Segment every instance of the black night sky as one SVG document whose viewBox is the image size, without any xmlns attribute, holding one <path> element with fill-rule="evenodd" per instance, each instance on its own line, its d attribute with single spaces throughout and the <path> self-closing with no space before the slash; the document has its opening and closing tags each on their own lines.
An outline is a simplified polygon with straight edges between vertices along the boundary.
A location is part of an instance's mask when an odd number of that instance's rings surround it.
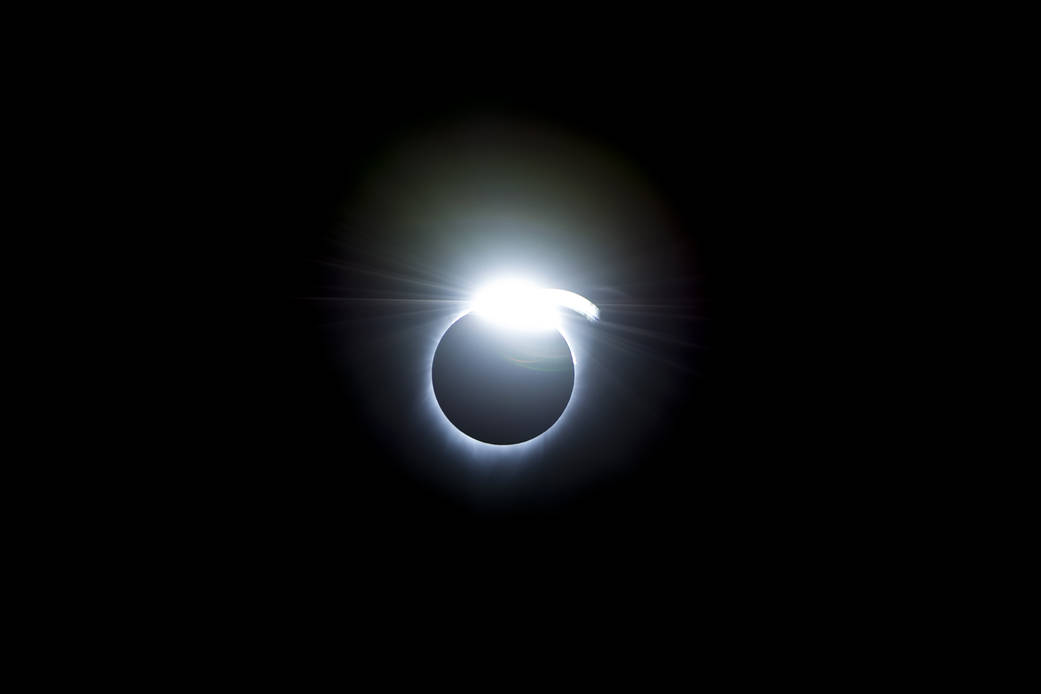
<svg viewBox="0 0 1041 694">
<path fill-rule="evenodd" d="M 585 70 L 547 78 L 522 70 L 449 79 L 439 75 L 345 76 L 342 83 L 285 73 L 255 80 L 234 95 L 235 108 L 215 116 L 206 138 L 220 145 L 219 165 L 198 165 L 223 210 L 212 241 L 214 272 L 226 285 L 223 300 L 205 318 L 213 339 L 207 363 L 220 385 L 199 405 L 209 433 L 206 456 L 182 472 L 210 514 L 248 546 L 271 544 L 291 552 L 429 546 L 460 540 L 491 551 L 519 545 L 565 553 L 576 547 L 667 549 L 671 556 L 702 552 L 737 553 L 806 531 L 822 507 L 843 504 L 843 485 L 822 494 L 834 472 L 831 446 L 840 414 L 822 401 L 820 367 L 843 379 L 826 346 L 828 307 L 803 301 L 813 289 L 805 269 L 842 272 L 827 248 L 844 188 L 834 164 L 848 141 L 827 113 L 839 107 L 825 98 L 828 80 L 775 72 L 768 62 L 731 57 L 659 71 Z M 514 269 L 533 264 L 535 271 L 603 306 L 603 323 L 590 327 L 600 373 L 572 424 L 533 460 L 511 459 L 509 474 L 460 466 L 460 453 L 425 429 L 414 385 L 431 337 L 424 306 L 357 299 L 454 299 L 448 284 L 473 282 L 482 266 L 501 263 L 497 248 Z M 457 204 L 432 228 L 426 215 L 444 195 L 457 195 Z M 522 213 L 533 200 L 545 204 L 534 223 Z"/>
</svg>

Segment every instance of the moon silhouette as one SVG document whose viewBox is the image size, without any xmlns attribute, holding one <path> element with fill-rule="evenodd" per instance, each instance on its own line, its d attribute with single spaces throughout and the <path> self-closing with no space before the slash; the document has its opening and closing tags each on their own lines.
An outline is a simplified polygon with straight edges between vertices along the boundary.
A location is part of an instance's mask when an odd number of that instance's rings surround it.
<svg viewBox="0 0 1041 694">
<path fill-rule="evenodd" d="M 433 390 L 440 408 L 451 423 L 464 434 L 484 443 L 505 445 L 520 443 L 536 437 L 548 430 L 564 412 L 573 391 L 575 375 L 574 360 L 569 345 L 557 329 L 531 331 L 511 330 L 495 324 L 474 313 L 469 313 L 457 320 L 444 334 L 435 351 L 432 367 Z"/>
</svg>

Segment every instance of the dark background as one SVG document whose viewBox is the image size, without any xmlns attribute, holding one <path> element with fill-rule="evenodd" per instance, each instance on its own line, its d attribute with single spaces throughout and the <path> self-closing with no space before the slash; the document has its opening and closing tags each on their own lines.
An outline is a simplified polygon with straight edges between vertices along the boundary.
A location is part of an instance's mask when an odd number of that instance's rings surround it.
<svg viewBox="0 0 1041 694">
<path fill-rule="evenodd" d="M 542 30 L 501 46 L 497 30 L 479 29 L 486 46 L 459 45 L 457 60 L 444 60 L 450 41 L 431 30 L 434 45 L 417 45 L 394 31 L 379 32 L 360 22 L 334 25 L 331 37 L 215 26 L 211 51 L 199 51 L 187 31 L 157 67 L 116 49 L 112 63 L 136 69 L 116 85 L 118 109 L 96 111 L 105 129 L 82 116 L 103 98 L 89 79 L 63 112 L 94 145 L 83 159 L 85 180 L 114 165 L 133 182 L 103 191 L 114 210 L 74 228 L 85 244 L 107 238 L 108 215 L 126 206 L 134 215 L 132 232 L 104 250 L 131 276 L 106 278 L 104 297 L 63 296 L 89 314 L 81 333 L 106 359 L 75 362 L 98 380 L 70 408 L 84 433 L 50 429 L 45 438 L 71 442 L 86 511 L 63 523 L 62 534 L 84 539 L 85 558 L 59 576 L 89 574 L 96 565 L 105 587 L 195 615 L 183 642 L 196 643 L 216 616 L 250 627 L 276 624 L 280 616 L 315 616 L 325 627 L 305 632 L 336 648 L 326 634 L 356 632 L 354 616 L 367 609 L 396 642 L 405 630 L 423 608 L 445 608 L 451 618 L 428 621 L 447 642 L 458 605 L 476 603 L 488 621 L 512 628 L 510 609 L 541 593 L 598 630 L 629 616 L 665 618 L 665 627 L 627 632 L 674 640 L 666 656 L 684 663 L 695 647 L 675 630 L 711 643 L 749 670 L 748 639 L 782 653 L 814 604 L 825 619 L 807 626 L 843 651 L 836 626 L 860 626 L 845 613 L 851 603 L 871 613 L 907 586 L 905 565 L 875 558 L 927 553 L 946 517 L 932 517 L 920 532 L 903 523 L 901 502 L 925 518 L 934 489 L 909 472 L 929 452 L 882 436 L 897 411 L 913 410 L 901 423 L 912 430 L 920 419 L 902 387 L 886 391 L 884 347 L 900 351 L 907 340 L 874 299 L 892 282 L 884 259 L 904 259 L 907 239 L 929 216 L 905 217 L 895 202 L 919 194 L 922 176 L 911 153 L 929 118 L 914 119 L 906 95 L 930 83 L 934 70 L 875 70 L 889 49 L 881 33 L 844 51 L 850 23 L 796 32 L 759 14 L 721 28 L 704 18 L 606 34 L 587 24 L 565 38 L 567 56 L 545 54 Z M 630 399 L 592 399 L 581 410 L 603 422 L 573 428 L 536 472 L 490 491 L 429 471 L 451 468 L 451 456 L 416 441 L 411 419 L 385 416 L 404 404 L 415 354 L 405 338 L 373 360 L 370 337 L 402 335 L 410 320 L 330 307 L 308 297 L 376 294 L 394 288 L 356 271 L 329 272 L 327 261 L 365 269 L 362 249 L 381 229 L 356 224 L 350 195 L 403 136 L 474 118 L 475 114 L 568 133 L 611 152 L 643 176 L 670 214 L 668 229 L 653 239 L 623 234 L 634 261 L 607 263 L 596 284 L 563 285 L 605 305 L 605 321 L 651 331 L 635 341 L 651 358 L 606 360 L 634 392 Z M 612 316 L 600 285 L 625 287 L 630 299 L 671 309 Z M 93 315 L 114 304 L 122 338 L 113 345 Z M 110 544 L 128 567 L 113 578 L 97 548 Z M 110 157 L 111 131 L 133 150 L 128 162 Z M 645 404 L 659 414 L 651 421 L 630 416 Z M 113 396 L 122 407 L 116 416 L 98 406 Z M 125 373 L 134 386 L 125 392 L 110 381 Z M 571 39 L 600 35 L 600 45 Z"/>
<path fill-rule="evenodd" d="M 709 62 L 690 60 L 658 71 L 607 66 L 565 72 L 494 71 L 450 79 L 442 73 L 346 77 L 336 84 L 298 70 L 237 83 L 220 100 L 234 105 L 203 120 L 209 142 L 218 143 L 219 165 L 198 167 L 220 213 L 212 234 L 212 276 L 224 289 L 205 314 L 206 393 L 195 414 L 204 458 L 190 466 L 194 495 L 232 546 L 342 559 L 345 553 L 442 557 L 451 547 L 472 561 L 524 552 L 570 560 L 589 551 L 625 562 L 628 571 L 638 558 L 679 567 L 698 557 L 726 575 L 730 562 L 790 561 L 797 548 L 835 547 L 844 532 L 860 469 L 839 455 L 847 412 L 837 396 L 849 369 L 832 350 L 842 306 L 833 290 L 851 263 L 838 227 L 859 224 L 844 202 L 856 184 L 846 167 L 865 137 L 843 116 L 851 106 L 839 72 L 770 61 L 767 56 L 717 55 Z M 688 298 L 700 316 L 674 333 L 698 343 L 698 349 L 667 347 L 670 357 L 696 367 L 675 378 L 665 414 L 630 451 L 628 462 L 558 495 L 479 503 L 415 472 L 387 423 L 373 423 L 364 391 L 339 365 L 344 333 L 330 340 L 328 310 L 300 299 L 329 288 L 328 274 L 313 261 L 337 256 L 346 198 L 377 157 L 405 133 L 478 113 L 495 113 L 564 129 L 607 147 L 645 175 L 675 220 L 671 263 L 680 284 L 651 290 L 646 300 Z"/>
<path fill-rule="evenodd" d="M 892 281 L 879 259 L 904 258 L 905 240 L 928 216 L 906 219 L 893 201 L 916 196 L 921 177 L 907 151 L 932 123 L 913 119 L 906 95 L 931 82 L 934 62 L 898 81 L 877 67 L 889 48 L 882 33 L 843 50 L 852 22 L 835 22 L 824 30 L 798 16 L 803 33 L 758 14 L 721 27 L 703 17 L 607 33 L 587 24 L 563 38 L 567 55 L 545 53 L 542 30 L 508 43 L 494 27 L 478 29 L 485 46 L 456 45 L 432 29 L 424 46 L 397 32 L 404 15 L 380 31 L 361 22 L 334 24 L 330 36 L 251 30 L 243 19 L 214 29 L 205 51 L 187 31 L 153 65 L 116 46 L 112 68 L 90 73 L 61 114 L 93 145 L 82 158 L 85 181 L 114 166 L 132 182 L 102 191 L 113 208 L 73 229 L 86 245 L 107 238 L 108 216 L 125 207 L 134 215 L 132 232 L 102 250 L 131 276 L 106 278 L 103 297 L 64 296 L 54 310 L 86 306 L 89 321 L 76 333 L 106 358 L 75 362 L 99 382 L 81 390 L 83 406 L 42 389 L 82 422 L 79 432 L 50 429 L 44 437 L 70 443 L 86 509 L 61 525 L 63 536 L 83 537 L 87 557 L 58 576 L 89 574 L 100 560 L 105 587 L 202 614 L 183 641 L 194 644 L 215 615 L 249 626 L 274 624 L 281 613 L 316 615 L 329 632 L 350 631 L 356 611 L 369 608 L 396 639 L 403 621 L 384 618 L 387 606 L 456 608 L 460 592 L 492 621 L 537 592 L 588 608 L 594 628 L 620 622 L 623 603 L 671 623 L 654 635 L 687 630 L 744 659 L 749 631 L 774 652 L 804 620 L 808 602 L 837 624 L 850 602 L 869 611 L 905 585 L 904 567 L 882 567 L 872 555 L 928 548 L 942 517 L 901 545 L 885 543 L 906 533 L 897 506 L 936 494 L 909 486 L 915 456 L 926 454 L 881 436 L 895 409 L 915 409 L 902 389 L 866 388 L 883 370 L 879 340 L 899 350 L 907 340 L 872 299 Z M 596 143 L 641 173 L 672 216 L 666 243 L 627 235 L 625 247 L 653 261 L 609 264 L 601 283 L 625 285 L 639 302 L 681 305 L 675 312 L 612 319 L 673 339 L 636 341 L 650 353 L 690 369 L 661 369 L 654 359 L 612 362 L 635 391 L 630 401 L 593 400 L 585 411 L 606 421 L 573 431 L 539 474 L 522 478 L 522 494 L 488 494 L 422 472 L 453 462 L 441 452 L 412 446 L 414 427 L 371 407 L 383 383 L 389 404 L 408 404 L 397 369 L 413 367 L 407 340 L 361 371 L 342 367 L 368 348 L 373 317 L 329 308 L 307 298 L 387 289 L 357 273 L 329 273 L 320 260 L 366 266 L 352 251 L 372 230 L 352 225 L 350 194 L 402 135 L 472 118 L 475 113 L 532 123 Z M 552 470 L 584 468 L 601 457 L 620 461 L 556 492 Z M 122 337 L 114 345 L 93 315 L 114 304 Z M 127 568 L 114 577 L 97 549 L 113 540 Z M 625 416 L 645 403 L 662 413 L 651 422 Z M 114 72 L 115 109 L 96 84 Z M 114 161 L 109 148 L 124 140 L 133 156 Z M 597 287 L 567 286 L 606 304 Z M 98 406 L 110 397 L 122 407 L 116 415 Z M 115 375 L 127 374 L 133 388 L 116 388 Z M 409 323 L 391 317 L 389 335 Z M 109 519 L 100 529 L 80 520 Z M 83 259 L 92 277 L 105 272 Z M 82 180 L 62 167 L 73 188 Z"/>
</svg>

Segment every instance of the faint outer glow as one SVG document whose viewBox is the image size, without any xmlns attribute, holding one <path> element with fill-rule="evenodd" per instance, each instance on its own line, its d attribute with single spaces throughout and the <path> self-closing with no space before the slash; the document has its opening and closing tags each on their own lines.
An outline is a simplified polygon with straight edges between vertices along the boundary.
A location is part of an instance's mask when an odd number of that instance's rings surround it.
<svg viewBox="0 0 1041 694">
<path fill-rule="evenodd" d="M 588 300 L 572 292 L 558 289 L 545 289 L 525 280 L 513 279 L 502 279 L 483 287 L 475 295 L 470 308 L 478 315 L 502 327 L 518 330 L 532 331 L 558 329 L 560 325 L 559 308 L 567 308 L 580 314 L 589 320 L 596 320 L 600 316 L 597 307 Z"/>
<path fill-rule="evenodd" d="M 527 441 L 506 445 L 491 444 L 473 439 L 457 428 L 447 418 L 437 402 L 431 379 L 427 369 L 425 405 L 443 433 L 445 442 L 464 455 L 463 460 L 477 465 L 490 459 L 502 462 L 525 459 L 542 451 L 554 438 L 581 400 L 585 390 L 583 377 L 585 369 L 581 356 L 586 352 L 585 348 L 564 324 L 559 313 L 561 307 L 572 310 L 591 321 L 598 320 L 599 309 L 585 298 L 572 292 L 556 289 L 541 289 L 529 282 L 518 280 L 499 280 L 476 293 L 469 310 L 455 315 L 438 329 L 430 348 L 429 364 L 432 370 L 433 355 L 444 334 L 454 323 L 472 311 L 504 327 L 523 330 L 556 329 L 561 333 L 571 352 L 575 366 L 575 381 L 571 397 L 561 416 L 547 431 Z"/>
</svg>

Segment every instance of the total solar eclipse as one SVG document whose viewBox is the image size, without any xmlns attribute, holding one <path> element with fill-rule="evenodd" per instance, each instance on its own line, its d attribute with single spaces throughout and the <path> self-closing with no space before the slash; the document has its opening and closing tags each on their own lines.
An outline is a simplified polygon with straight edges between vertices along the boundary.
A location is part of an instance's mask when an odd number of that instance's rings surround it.
<svg viewBox="0 0 1041 694">
<path fill-rule="evenodd" d="M 449 421 L 464 434 L 484 443 L 503 445 L 522 443 L 541 435 L 557 422 L 570 401 L 575 381 L 575 363 L 571 349 L 558 328 L 559 308 L 569 308 L 594 321 L 599 312 L 589 301 L 571 292 L 539 288 L 525 282 L 506 280 L 494 284 L 477 293 L 470 311 L 452 324 L 442 337 L 434 353 L 431 372 L 434 393 L 439 406 Z"/>
</svg>

